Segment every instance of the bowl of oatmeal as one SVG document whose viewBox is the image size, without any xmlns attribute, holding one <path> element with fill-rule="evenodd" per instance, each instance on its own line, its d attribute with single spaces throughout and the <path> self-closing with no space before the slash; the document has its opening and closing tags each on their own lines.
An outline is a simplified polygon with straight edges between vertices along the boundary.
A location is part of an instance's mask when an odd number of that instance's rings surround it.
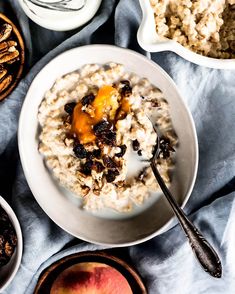
<svg viewBox="0 0 235 294">
<path fill-rule="evenodd" d="M 140 0 L 140 4 L 142 9 L 143 15 L 142 21 L 137 34 L 139 44 L 146 50 L 150 52 L 171 51 L 194 63 L 212 68 L 231 69 L 235 69 L 235 0 L 208 1 L 172 0 L 168 1 L 148 0 Z"/>
<path fill-rule="evenodd" d="M 198 158 L 197 139 L 194 125 L 190 114 L 173 82 L 161 68 L 141 55 L 130 50 L 107 45 L 89 45 L 68 51 L 55 58 L 37 75 L 29 90 L 22 109 L 19 126 L 19 150 L 25 174 L 30 187 L 37 201 L 49 216 L 61 227 L 78 238 L 100 244 L 123 246 L 139 243 L 152 237 L 169 227 L 173 215 L 163 196 L 148 164 L 157 139 L 151 120 L 160 129 L 160 155 L 158 161 L 158 167 L 165 181 L 180 204 L 184 206 L 192 190 L 196 175 Z"/>
</svg>

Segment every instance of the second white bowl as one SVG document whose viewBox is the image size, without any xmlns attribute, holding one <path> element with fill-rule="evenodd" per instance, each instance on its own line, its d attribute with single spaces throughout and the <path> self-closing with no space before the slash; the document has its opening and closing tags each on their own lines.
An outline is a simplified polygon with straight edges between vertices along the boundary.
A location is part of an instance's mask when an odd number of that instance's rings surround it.
<svg viewBox="0 0 235 294">
<path fill-rule="evenodd" d="M 223 69 L 235 69 L 235 59 L 219 59 L 208 57 L 203 56 L 192 51 L 184 47 L 176 41 L 170 39 L 164 38 L 165 39 L 160 39 L 155 30 L 155 25 L 154 12 L 152 8 L 149 0 L 139 0 L 143 15 L 141 23 L 137 33 L 138 42 L 143 49 L 147 51 L 152 52 L 171 51 L 176 53 L 187 60 L 199 65 L 208 67 L 212 68 Z"/>
</svg>

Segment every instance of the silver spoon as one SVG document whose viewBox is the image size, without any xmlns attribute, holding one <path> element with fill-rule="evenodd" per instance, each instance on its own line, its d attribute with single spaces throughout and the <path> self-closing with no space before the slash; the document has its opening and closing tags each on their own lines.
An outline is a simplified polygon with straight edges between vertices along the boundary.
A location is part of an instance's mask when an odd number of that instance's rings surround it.
<svg viewBox="0 0 235 294">
<path fill-rule="evenodd" d="M 194 253 L 199 262 L 206 272 L 207 272 L 212 276 L 218 278 L 222 277 L 222 267 L 221 262 L 219 257 L 215 251 L 209 243 L 195 226 L 188 218 L 184 212 L 178 204 L 164 182 L 157 168 L 156 159 L 158 158 L 160 149 L 160 142 L 157 129 L 152 125 L 157 135 L 157 143 L 153 152 L 153 156 L 150 162 L 151 167 L 155 177 L 159 184 L 159 185 L 171 206 L 178 220 L 188 239 Z"/>
</svg>

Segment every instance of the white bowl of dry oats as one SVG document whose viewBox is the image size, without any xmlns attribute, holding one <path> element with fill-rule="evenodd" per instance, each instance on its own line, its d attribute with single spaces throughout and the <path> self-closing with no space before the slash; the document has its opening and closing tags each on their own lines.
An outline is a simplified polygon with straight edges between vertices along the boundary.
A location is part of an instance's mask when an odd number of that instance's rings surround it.
<svg viewBox="0 0 235 294">
<path fill-rule="evenodd" d="M 140 0 L 143 16 L 137 35 L 138 41 L 141 47 L 147 51 L 151 52 L 172 51 L 176 53 L 187 60 L 196 64 L 212 68 L 225 69 L 235 69 L 235 0 L 204 1 L 176 0 L 165 1 L 151 0 Z"/>
</svg>

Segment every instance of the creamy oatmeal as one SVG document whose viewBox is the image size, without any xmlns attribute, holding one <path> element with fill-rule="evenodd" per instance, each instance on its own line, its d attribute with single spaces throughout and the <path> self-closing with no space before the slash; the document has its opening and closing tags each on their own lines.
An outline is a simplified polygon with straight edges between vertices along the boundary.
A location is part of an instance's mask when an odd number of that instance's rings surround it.
<svg viewBox="0 0 235 294">
<path fill-rule="evenodd" d="M 196 0 L 192 1 L 188 0 L 149 0 L 152 6 L 155 14 L 156 30 L 159 36 L 169 38 L 175 40 L 185 47 L 203 55 L 216 58 L 235 58 L 235 0 Z"/>
<path fill-rule="evenodd" d="M 123 65 L 112 63 L 103 65 L 91 64 L 58 79 L 53 86 L 46 94 L 39 108 L 38 118 L 41 127 L 40 136 L 39 150 L 43 156 L 48 167 L 61 184 L 83 199 L 83 208 L 94 211 L 106 207 L 123 212 L 132 210 L 134 204 L 140 205 L 150 196 L 150 192 L 159 189 L 148 162 L 152 155 L 153 148 L 156 143 L 157 136 L 148 117 L 154 117 L 162 133 L 160 144 L 160 156 L 158 160 L 158 166 L 165 182 L 170 183 L 169 171 L 173 168 L 173 152 L 177 142 L 169 115 L 169 106 L 160 90 L 152 85 L 149 81 L 134 74 L 126 72 Z M 130 157 L 134 157 L 145 162 L 146 166 L 132 176 L 128 176 L 128 161 Z"/>
</svg>

